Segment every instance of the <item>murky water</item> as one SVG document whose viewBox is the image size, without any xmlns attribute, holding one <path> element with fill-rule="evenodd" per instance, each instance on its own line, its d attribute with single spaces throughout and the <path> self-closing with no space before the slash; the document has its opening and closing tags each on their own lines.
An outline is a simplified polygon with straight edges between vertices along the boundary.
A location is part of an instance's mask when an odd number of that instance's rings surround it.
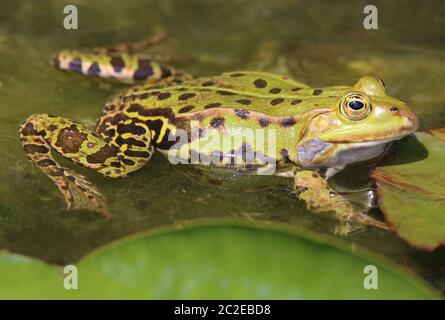
<svg viewBox="0 0 445 320">
<path fill-rule="evenodd" d="M 63 116 L 90 125 L 94 124 L 106 99 L 122 89 L 122 85 L 106 83 L 56 71 L 47 62 L 51 53 L 64 48 L 86 48 L 139 39 L 165 30 L 171 39 L 154 51 L 175 56 L 175 65 L 195 75 L 209 75 L 236 69 L 254 69 L 286 74 L 313 86 L 352 84 L 360 75 L 371 74 L 384 78 L 390 94 L 408 101 L 421 118 L 421 129 L 445 126 L 445 69 L 444 64 L 445 4 L 439 1 L 419 2 L 375 1 L 379 10 L 379 30 L 367 31 L 362 27 L 364 1 L 271 1 L 267 0 L 157 1 L 128 0 L 123 3 L 116 1 L 69 1 L 79 7 L 79 29 L 75 31 L 63 29 L 63 1 L 1 1 L 0 7 L 0 247 L 56 263 L 74 261 L 99 245 L 139 230 L 201 218 L 230 217 L 276 221 L 322 233 L 332 233 L 335 227 L 334 222 L 301 209 L 290 192 L 283 188 L 246 192 L 194 182 L 176 170 L 161 156 L 155 156 L 144 169 L 128 179 L 113 181 L 78 167 L 62 159 L 61 163 L 89 177 L 109 199 L 114 218 L 106 221 L 88 212 L 66 212 L 64 202 L 52 182 L 30 163 L 21 148 L 17 132 L 19 123 L 32 113 L 40 112 Z M 445 292 L 445 249 L 427 254 L 411 248 L 392 234 L 377 230 L 364 230 L 348 237 L 351 246 L 360 245 L 385 255 L 420 274 Z"/>
</svg>

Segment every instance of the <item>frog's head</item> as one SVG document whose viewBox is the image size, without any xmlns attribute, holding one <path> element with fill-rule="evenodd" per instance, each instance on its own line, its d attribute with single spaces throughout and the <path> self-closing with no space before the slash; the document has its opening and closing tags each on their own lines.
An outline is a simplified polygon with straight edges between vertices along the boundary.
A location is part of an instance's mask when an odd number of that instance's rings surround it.
<svg viewBox="0 0 445 320">
<path fill-rule="evenodd" d="M 297 146 L 297 161 L 305 167 L 331 167 L 342 168 L 345 164 L 371 159 L 383 153 L 388 142 L 400 139 L 418 129 L 418 118 L 405 102 L 386 95 L 384 81 L 374 77 L 366 76 L 359 79 L 353 88 L 333 90 L 339 94 L 331 95 L 332 108 L 322 111 L 310 119 Z"/>
</svg>

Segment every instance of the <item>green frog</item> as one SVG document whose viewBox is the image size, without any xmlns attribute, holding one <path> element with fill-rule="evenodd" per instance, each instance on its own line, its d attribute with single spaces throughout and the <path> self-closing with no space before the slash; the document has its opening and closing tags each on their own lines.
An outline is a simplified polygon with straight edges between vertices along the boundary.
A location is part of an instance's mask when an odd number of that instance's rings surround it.
<svg viewBox="0 0 445 320">
<path fill-rule="evenodd" d="M 54 152 L 65 158 L 110 178 L 126 177 L 145 166 L 156 150 L 167 156 L 170 162 L 221 167 L 249 174 L 270 174 L 294 178 L 294 189 L 298 199 L 309 209 L 316 212 L 331 213 L 346 221 L 357 221 L 374 225 L 380 225 L 364 213 L 355 212 L 351 203 L 331 187 L 328 180 L 347 165 L 375 158 L 383 154 L 390 142 L 403 138 L 418 128 L 418 119 L 404 101 L 386 95 L 384 82 L 376 77 L 364 76 L 351 86 L 311 87 L 285 76 L 255 71 L 236 71 L 208 77 L 194 78 L 145 56 L 138 55 L 137 50 L 157 42 L 151 39 L 142 43 L 120 45 L 88 51 L 61 51 L 52 57 L 51 62 L 58 69 L 132 84 L 131 88 L 107 102 L 94 130 L 66 118 L 40 113 L 31 115 L 20 127 L 20 138 L 25 151 L 33 162 L 54 182 L 63 195 L 69 209 L 90 209 L 108 216 L 106 201 L 97 188 L 84 177 L 60 165 L 53 157 Z"/>
</svg>

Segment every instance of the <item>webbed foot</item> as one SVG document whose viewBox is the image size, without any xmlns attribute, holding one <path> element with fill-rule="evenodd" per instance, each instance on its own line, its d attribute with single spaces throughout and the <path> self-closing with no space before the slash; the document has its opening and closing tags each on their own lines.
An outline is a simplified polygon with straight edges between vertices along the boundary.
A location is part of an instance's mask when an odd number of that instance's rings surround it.
<svg viewBox="0 0 445 320">
<path fill-rule="evenodd" d="M 361 213 L 357 213 L 350 201 L 340 194 L 335 191 L 329 184 L 327 180 L 322 177 L 318 172 L 305 170 L 297 172 L 294 178 L 294 189 L 297 194 L 297 198 L 302 201 L 306 208 L 316 213 L 333 214 L 337 219 L 345 224 L 340 230 L 340 234 L 347 234 L 355 229 L 349 225 L 353 223 L 372 226 L 383 229 L 388 229 L 387 225 L 383 222 L 377 220 L 368 215 Z"/>
</svg>

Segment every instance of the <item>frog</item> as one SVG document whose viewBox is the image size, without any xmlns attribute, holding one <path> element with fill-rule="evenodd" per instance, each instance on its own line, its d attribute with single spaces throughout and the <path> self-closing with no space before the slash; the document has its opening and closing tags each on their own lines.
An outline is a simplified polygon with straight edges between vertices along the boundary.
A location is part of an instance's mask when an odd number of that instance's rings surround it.
<svg viewBox="0 0 445 320">
<path fill-rule="evenodd" d="M 386 86 L 380 78 L 373 76 L 362 76 L 352 85 L 313 87 L 285 76 L 262 71 L 232 71 L 212 76 L 193 77 L 145 54 L 141 54 L 140 49 L 158 44 L 159 38 L 150 38 L 141 42 L 120 44 L 110 47 L 87 50 L 63 50 L 51 56 L 50 63 L 59 70 L 129 84 L 129 88 L 107 101 L 94 129 L 63 117 L 38 112 L 30 116 L 20 125 L 19 136 L 24 150 L 34 164 L 55 183 L 63 196 L 68 210 L 88 209 L 106 216 L 110 215 L 105 197 L 86 177 L 60 165 L 54 157 L 55 153 L 70 161 L 112 179 L 127 177 L 144 167 L 156 151 L 165 155 L 172 164 L 185 163 L 199 166 L 216 167 L 252 175 L 268 174 L 293 179 L 293 191 L 297 200 L 306 208 L 314 212 L 332 215 L 341 221 L 353 221 L 384 228 L 386 224 L 371 217 L 364 212 L 357 212 L 351 202 L 331 186 L 330 179 L 347 166 L 377 158 L 385 154 L 392 142 L 401 139 L 417 130 L 419 125 L 418 118 L 406 102 L 386 94 Z M 228 147 L 223 141 L 231 141 Z"/>
</svg>

